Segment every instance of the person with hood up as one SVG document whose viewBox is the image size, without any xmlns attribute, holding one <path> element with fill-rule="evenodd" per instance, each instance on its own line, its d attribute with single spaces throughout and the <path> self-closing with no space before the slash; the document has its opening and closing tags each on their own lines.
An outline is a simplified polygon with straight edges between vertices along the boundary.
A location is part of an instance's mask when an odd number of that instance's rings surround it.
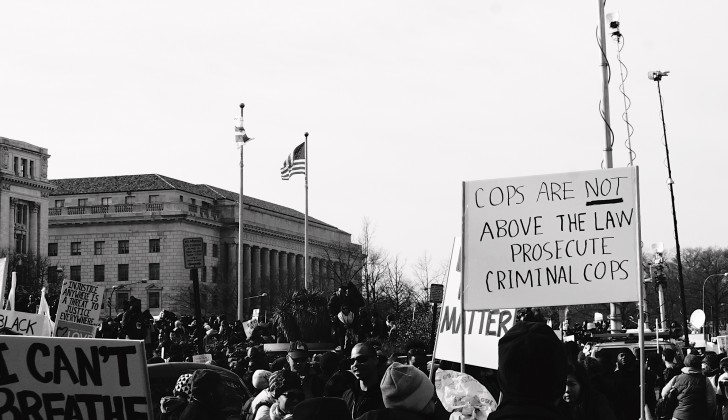
<svg viewBox="0 0 728 420">
<path fill-rule="evenodd" d="M 268 390 L 274 397 L 276 401 L 269 406 L 264 405 L 258 406 L 254 419 L 257 420 L 289 420 L 293 419 L 293 413 L 297 405 L 305 399 L 305 395 L 303 391 L 300 376 L 294 372 L 285 369 L 274 372 L 269 379 L 270 384 Z"/>
<path fill-rule="evenodd" d="M 191 394 L 191 380 L 192 374 L 182 374 L 178 379 L 174 388 L 172 396 L 163 397 L 160 402 L 161 415 L 160 420 L 178 420 L 182 412 L 187 405 Z"/>
<path fill-rule="evenodd" d="M 563 395 L 566 385 L 567 370 L 566 354 L 562 344 L 554 333 L 545 323 L 533 322 L 521 322 L 515 324 L 498 342 L 498 380 L 501 391 L 501 399 L 497 409 L 488 416 L 488 420 L 535 419 L 554 420 L 561 419 L 556 407 L 557 402 Z"/>
<path fill-rule="evenodd" d="M 574 362 L 567 365 L 567 369 L 566 388 L 558 407 L 565 420 L 617 420 L 608 400 L 602 393 L 592 387 L 585 367 L 578 362 Z"/>
<path fill-rule="evenodd" d="M 191 397 L 189 402 L 179 417 L 180 420 L 223 420 L 226 418 L 220 410 L 221 402 L 219 399 L 222 395 L 222 383 L 221 376 L 213 370 L 207 369 L 198 369 L 192 374 L 191 381 Z"/>
<path fill-rule="evenodd" d="M 425 420 L 434 419 L 435 407 L 437 399 L 434 386 L 427 376 L 420 370 L 414 366 L 394 362 L 387 368 L 381 381 L 380 387 L 385 408 L 370 411 L 357 418 L 357 420 Z"/>
<path fill-rule="evenodd" d="M 710 419 L 713 417 L 716 407 L 716 397 L 715 390 L 707 377 L 705 377 L 702 371 L 702 363 L 700 355 L 688 354 L 684 360 L 684 366 L 681 374 L 672 378 L 665 386 L 661 392 L 662 397 L 666 399 L 673 388 L 677 394 L 677 400 L 678 404 L 673 413 L 673 419 L 684 420 L 695 420 Z"/>
</svg>

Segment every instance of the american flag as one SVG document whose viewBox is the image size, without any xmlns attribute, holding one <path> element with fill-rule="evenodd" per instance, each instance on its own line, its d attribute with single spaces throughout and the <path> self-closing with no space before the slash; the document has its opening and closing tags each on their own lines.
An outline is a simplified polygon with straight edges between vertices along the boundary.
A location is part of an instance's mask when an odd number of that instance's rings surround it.
<svg viewBox="0 0 728 420">
<path fill-rule="evenodd" d="M 241 143 L 245 143 L 251 140 L 247 135 L 244 128 L 243 129 L 243 124 L 242 117 L 235 117 L 235 138 L 236 142 Z"/>
<path fill-rule="evenodd" d="M 297 146 L 284 162 L 281 171 L 281 178 L 284 180 L 288 180 L 292 175 L 299 174 L 305 174 L 306 170 L 305 141 Z"/>
</svg>

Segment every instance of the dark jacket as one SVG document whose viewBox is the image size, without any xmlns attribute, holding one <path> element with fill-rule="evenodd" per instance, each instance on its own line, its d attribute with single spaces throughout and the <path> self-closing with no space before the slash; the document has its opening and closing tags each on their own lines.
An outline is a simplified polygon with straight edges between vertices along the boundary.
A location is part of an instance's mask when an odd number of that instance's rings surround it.
<svg viewBox="0 0 728 420">
<path fill-rule="evenodd" d="M 345 391 L 342 397 L 351 413 L 353 418 L 359 417 L 370 411 L 381 409 L 385 408 L 383 402 L 381 390 L 379 387 L 371 388 L 366 391 L 361 390 L 359 382 L 357 382 L 353 388 Z"/>
<path fill-rule="evenodd" d="M 588 394 L 583 396 L 581 401 L 575 403 L 571 403 L 561 400 L 558 407 L 560 412 L 565 420 L 616 420 L 616 417 L 607 398 L 601 393 L 595 390 L 590 390 Z"/>
<path fill-rule="evenodd" d="M 164 397 L 160 400 L 161 415 L 160 420 L 178 420 L 188 403 L 187 399 L 182 397 L 172 396 Z"/>
<path fill-rule="evenodd" d="M 221 381 L 221 377 L 217 372 L 207 369 L 200 369 L 195 371 L 191 379 L 191 398 L 189 403 L 180 415 L 180 420 L 221 420 L 226 419 L 219 409 L 221 405 L 217 400 L 220 396 L 216 390 L 217 386 Z"/>
<path fill-rule="evenodd" d="M 707 386 L 711 386 L 707 382 L 705 376 L 701 373 L 690 373 L 688 374 L 681 374 L 676 377 L 673 385 L 678 391 L 678 405 L 673 414 L 673 417 L 682 420 L 690 420 L 707 419 L 709 414 L 706 400 L 707 396 Z"/>
<path fill-rule="evenodd" d="M 385 408 L 381 409 L 370 411 L 361 416 L 357 417 L 356 420 L 434 420 L 434 416 L 424 414 L 412 411 L 396 408 Z"/>
<path fill-rule="evenodd" d="M 552 407 L 547 405 L 533 404 L 508 403 L 504 400 L 496 410 L 488 415 L 488 420 L 563 420 L 559 414 L 555 406 Z"/>
</svg>

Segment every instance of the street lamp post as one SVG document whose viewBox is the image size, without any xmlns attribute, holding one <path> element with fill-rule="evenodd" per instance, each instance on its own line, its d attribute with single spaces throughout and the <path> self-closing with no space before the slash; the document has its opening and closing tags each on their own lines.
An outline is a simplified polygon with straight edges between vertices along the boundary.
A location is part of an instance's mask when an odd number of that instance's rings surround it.
<svg viewBox="0 0 728 420">
<path fill-rule="evenodd" d="M 707 277 L 706 278 L 703 283 L 702 290 L 702 308 L 704 314 L 705 312 L 705 287 L 708 280 L 713 277 L 718 276 L 723 276 L 723 281 L 725 281 L 728 277 L 728 272 L 724 273 L 720 273 L 712 274 Z M 704 326 L 703 329 L 704 331 Z"/>
<path fill-rule="evenodd" d="M 109 318 L 111 318 L 111 303 L 113 295 L 117 290 L 123 288 L 137 284 L 146 284 L 148 280 L 144 279 L 126 284 L 122 284 L 113 286 L 107 299 L 107 304 L 108 308 Z"/>
</svg>

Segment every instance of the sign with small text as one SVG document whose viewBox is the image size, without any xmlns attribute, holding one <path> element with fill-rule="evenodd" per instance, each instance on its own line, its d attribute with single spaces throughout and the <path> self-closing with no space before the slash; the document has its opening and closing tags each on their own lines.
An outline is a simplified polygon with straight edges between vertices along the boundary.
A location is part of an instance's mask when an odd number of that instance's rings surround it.
<svg viewBox="0 0 728 420">
<path fill-rule="evenodd" d="M 55 336 L 63 337 L 91 338 L 95 337 L 96 330 L 99 323 L 102 299 L 105 287 L 69 280 L 63 280 L 56 316 L 55 331 Z"/>
<path fill-rule="evenodd" d="M 199 237 L 192 238 L 183 238 L 183 248 L 185 269 L 193 269 L 202 268 L 204 265 L 204 259 L 203 246 L 204 248 L 203 238 Z"/>
<path fill-rule="evenodd" d="M 638 167 L 467 182 L 463 183 L 464 223 L 463 229 L 465 298 L 464 303 L 467 311 L 503 307 L 526 307 L 637 301 L 640 276 L 640 247 Z"/>
</svg>

